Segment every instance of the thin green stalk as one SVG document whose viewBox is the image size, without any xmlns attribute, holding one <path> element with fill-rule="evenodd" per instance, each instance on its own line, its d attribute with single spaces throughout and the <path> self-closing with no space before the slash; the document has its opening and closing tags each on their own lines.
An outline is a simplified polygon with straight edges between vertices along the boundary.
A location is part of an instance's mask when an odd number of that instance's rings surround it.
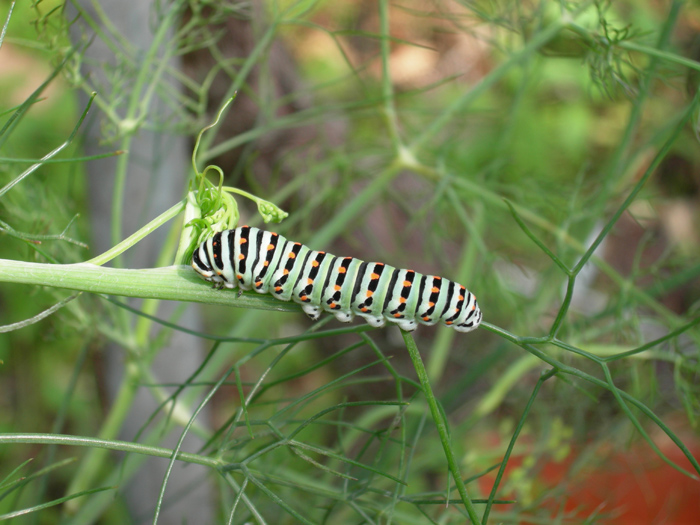
<svg viewBox="0 0 700 525">
<path fill-rule="evenodd" d="M 570 20 L 559 19 L 549 25 L 543 30 L 535 35 L 523 48 L 482 78 L 479 83 L 466 93 L 457 99 L 433 120 L 431 124 L 410 144 L 408 149 L 415 152 L 426 146 L 427 142 L 439 133 L 452 120 L 458 117 L 465 108 L 489 89 L 502 78 L 514 67 L 518 65 L 558 35 L 562 29 L 566 27 Z"/>
<path fill-rule="evenodd" d="M 222 374 L 219 380 L 210 390 L 207 395 L 203 398 L 183 429 L 178 440 L 176 447 L 172 452 L 168 466 L 162 483 L 161 488 L 157 502 L 153 521 L 154 525 L 157 523 L 158 518 L 162 506 L 168 479 L 172 473 L 172 469 L 181 451 L 181 447 L 188 432 L 194 423 L 201 410 L 208 404 L 211 399 L 231 373 L 233 369 L 232 366 L 226 374 Z"/>
<path fill-rule="evenodd" d="M 66 388 L 62 396 L 60 405 L 51 428 L 51 435 L 59 434 L 63 430 L 69 411 L 69 407 L 79 382 L 80 374 L 87 359 L 91 345 L 92 337 L 88 336 L 83 338 L 83 343 L 81 347 Z M 47 469 L 54 462 L 57 451 L 57 446 L 53 445 L 48 447 L 43 463 Z M 47 492 L 49 481 L 49 477 L 42 477 L 41 483 L 35 493 L 38 501 L 43 499 Z"/>
<path fill-rule="evenodd" d="M 121 142 L 120 150 L 128 152 L 131 141 L 136 138 L 136 134 L 144 117 L 139 113 L 148 107 L 155 92 L 151 87 L 159 82 L 163 71 L 160 67 L 155 68 L 160 74 L 154 74 L 153 65 L 158 65 L 170 60 L 173 51 L 163 44 L 172 28 L 176 26 L 181 10 L 182 2 L 178 1 L 166 10 L 166 16 L 162 19 L 140 66 L 138 76 L 130 87 L 131 91 L 128 106 L 124 116 L 120 123 L 124 135 Z M 118 244 L 122 237 L 122 221 L 123 217 L 126 180 L 129 166 L 130 155 L 119 157 L 115 170 L 115 180 L 112 204 L 111 239 L 114 245 Z M 164 49 L 163 56 L 159 55 L 160 49 Z M 119 257 L 114 264 L 119 265 Z"/>
<path fill-rule="evenodd" d="M 602 186 L 599 191 L 600 197 L 596 199 L 596 203 L 607 203 L 614 184 L 618 182 L 623 174 L 626 155 L 631 145 L 643 113 L 644 108 L 650 92 L 652 81 L 655 77 L 655 72 L 657 68 L 657 60 L 652 58 L 641 78 L 637 94 L 634 99 L 631 111 L 621 139 L 615 150 L 602 178 Z M 657 43 L 657 48 L 661 49 L 667 46 L 671 33 L 679 12 L 682 2 L 674 1 L 671 7 L 669 15 L 665 21 Z M 570 29 L 577 32 L 584 38 L 591 38 L 588 31 L 570 23 Z M 596 217 L 598 213 L 592 215 Z"/>
<path fill-rule="evenodd" d="M 122 381 L 108 414 L 101 426 L 96 441 L 108 443 L 113 441 L 122 429 L 123 422 L 130 412 L 137 392 L 139 388 L 139 374 L 138 367 L 133 363 L 127 363 Z M 80 467 L 71 481 L 66 492 L 71 493 L 85 490 L 93 484 L 98 474 L 109 457 L 109 447 L 98 446 L 90 449 L 81 462 Z M 77 510 L 76 503 L 67 507 L 68 512 L 73 513 Z"/>
<path fill-rule="evenodd" d="M 10 5 L 7 17 L 0 33 L 0 49 L 1 49 L 12 15 L 16 3 L 14 0 Z"/>
<path fill-rule="evenodd" d="M 661 163 L 675 142 L 678 136 L 683 129 L 685 125 L 694 113 L 700 100 L 700 90 L 697 91 L 693 99 L 679 119 L 677 124 L 671 135 L 662 146 L 657 153 L 643 175 L 636 184 L 623 203 L 621 204 L 583 256 L 580 259 L 573 269 L 573 274 L 578 274 L 582 268 L 590 258 L 602 241 L 609 233 L 619 218 L 635 199 L 651 175 Z"/>
<path fill-rule="evenodd" d="M 597 386 L 609 391 L 615 390 L 614 395 L 633 405 L 640 410 L 658 426 L 677 446 L 692 465 L 696 472 L 700 475 L 700 463 L 690 452 L 683 442 L 666 426 L 660 418 L 643 403 L 631 395 L 624 391 L 613 387 L 607 382 L 590 375 L 583 371 L 565 364 L 547 354 L 532 344 L 525 342 L 527 339 L 512 334 L 506 330 L 486 322 L 481 322 L 481 327 L 494 333 L 526 350 L 562 373 L 577 377 Z M 662 455 L 662 459 L 671 465 L 676 469 L 694 479 L 698 478 L 689 473 Z M 592 360 L 599 363 L 603 360 L 597 357 L 577 349 L 580 353 L 590 355 Z"/>
<path fill-rule="evenodd" d="M 100 487 L 98 488 L 92 489 L 70 494 L 66 496 L 52 500 L 52 501 L 37 505 L 33 507 L 27 508 L 12 512 L 0 515 L 0 521 L 3 521 L 22 516 L 28 514 L 37 512 L 58 505 L 62 505 L 70 502 L 75 499 L 83 496 L 96 494 L 107 491 L 113 491 L 115 487 Z"/>
<path fill-rule="evenodd" d="M 388 0 L 379 0 L 380 31 L 381 33 L 380 48 L 382 63 L 382 93 L 384 114 L 388 131 L 394 150 L 398 153 L 402 147 L 402 144 L 398 130 L 397 116 L 394 101 L 394 93 L 389 64 L 390 54 L 390 26 L 389 17 Z"/>
<path fill-rule="evenodd" d="M 330 244 L 331 240 L 338 236 L 342 232 L 346 230 L 348 224 L 358 215 L 390 184 L 403 168 L 401 164 L 395 163 L 385 169 L 364 188 L 349 202 L 334 214 L 332 218 L 310 239 L 309 244 L 313 246 L 326 246 Z"/>
<path fill-rule="evenodd" d="M 68 138 L 63 143 L 43 157 L 40 161 L 34 164 L 17 177 L 0 189 L 0 197 L 32 173 L 42 166 L 44 162 L 52 158 L 66 148 L 74 139 L 89 110 L 95 97 L 95 93 L 93 93 L 81 115 Z M 2 136 L 2 132 L 0 132 L 0 137 Z"/>
<path fill-rule="evenodd" d="M 644 344 L 634 349 L 613 355 L 602 357 L 601 360 L 604 364 L 613 361 L 638 354 L 656 346 L 666 341 L 670 341 L 672 339 L 689 330 L 700 323 L 700 315 L 698 317 L 673 331 L 657 339 Z"/>
<path fill-rule="evenodd" d="M 646 46 L 629 41 L 623 41 L 618 44 L 618 46 L 626 50 L 639 52 L 668 62 L 677 64 L 700 72 L 700 62 L 684 57 L 674 53 L 667 52 L 657 48 Z"/>
<path fill-rule="evenodd" d="M 117 121 L 122 137 L 120 150 L 128 152 L 131 143 L 145 118 L 139 111 L 149 108 L 155 90 L 151 88 L 159 82 L 164 69 L 158 66 L 170 60 L 175 48 L 163 45 L 171 29 L 176 25 L 183 3 L 177 2 L 166 11 L 166 16 L 162 19 L 140 66 L 137 77 L 130 87 L 131 91 L 124 116 Z M 126 370 L 118 396 L 110 411 L 108 416 L 99 433 L 101 437 L 111 439 L 117 435 L 130 411 L 137 387 L 139 375 L 138 367 L 128 365 Z M 122 222 L 124 207 L 126 180 L 131 157 L 127 153 L 117 159 L 112 204 L 111 227 L 112 245 L 119 245 L 122 237 Z M 106 451 L 102 450 L 86 455 L 71 483 L 72 492 L 90 486 L 107 458 Z M 124 333 L 131 333 L 126 312 L 119 309 L 116 321 L 117 329 Z M 120 266 L 120 256 L 114 258 L 114 266 Z M 69 511 L 76 512 L 76 504 Z M 160 49 L 164 49 L 163 55 L 159 56 Z M 113 281 L 108 278 L 108 284 L 113 285 Z"/>
<path fill-rule="evenodd" d="M 547 220 L 538 215 L 533 211 L 522 205 L 505 201 L 502 196 L 487 188 L 482 184 L 464 179 L 453 178 L 451 183 L 476 196 L 485 203 L 498 208 L 512 207 L 520 218 L 533 224 L 557 237 L 567 246 L 582 254 L 586 253 L 589 247 L 584 245 L 577 239 L 554 223 Z M 675 327 L 682 325 L 685 321 L 656 300 L 648 293 L 636 286 L 627 277 L 623 276 L 608 263 L 602 259 L 592 256 L 590 260 L 602 273 L 608 277 L 621 289 L 625 289 L 643 306 L 657 314 L 666 322 Z"/>
<path fill-rule="evenodd" d="M 39 100 L 39 96 L 59 74 L 65 65 L 72 57 L 76 50 L 72 49 L 62 61 L 52 72 L 50 76 L 23 102 L 6 122 L 0 131 L 0 150 L 4 147 L 5 143 L 10 137 L 13 131 L 19 124 L 30 108 Z M 77 126 L 69 138 L 69 142 L 77 130 Z M 79 126 L 84 117 L 84 113 L 78 125 Z"/>
<path fill-rule="evenodd" d="M 471 521 L 475 525 L 481 523 L 470 498 L 469 497 L 452 450 L 450 442 L 450 438 L 446 420 L 438 407 L 438 403 L 433 393 L 427 373 L 420 355 L 414 340 L 411 334 L 402 330 L 401 333 L 419 379 L 423 393 L 425 397 L 442 443 L 448 465 L 459 494 Z"/>
<path fill-rule="evenodd" d="M 0 435 L 0 443 L 13 443 L 42 444 L 96 448 L 107 451 L 119 451 L 169 459 L 173 456 L 173 450 L 171 449 L 117 440 L 109 440 L 97 438 L 57 434 L 7 433 Z M 176 459 L 184 462 L 202 465 L 219 470 L 222 465 L 221 461 L 205 456 L 183 452 L 177 452 Z"/>
<path fill-rule="evenodd" d="M 518 437 L 525 423 L 527 417 L 540 389 L 544 382 L 554 376 L 557 371 L 553 369 L 542 374 L 536 384 L 515 430 L 512 435 L 492 487 L 483 515 L 483 524 L 486 524 L 493 504 L 495 500 L 496 493 L 501 480 L 505 472 L 505 469 L 509 460 Z"/>
<path fill-rule="evenodd" d="M 228 100 L 232 98 L 244 84 L 254 67 L 262 57 L 264 52 L 271 44 L 278 28 L 276 24 L 272 23 L 268 28 L 256 44 L 252 51 L 248 54 L 244 63 L 241 68 L 237 71 L 235 78 L 222 98 L 222 100 Z M 221 153 L 222 144 L 212 150 L 211 145 L 216 138 L 219 125 L 213 126 L 214 132 L 207 134 L 203 137 L 201 144 L 200 153 L 196 159 L 197 163 L 203 162 L 205 163 Z M 222 120 L 225 120 L 226 112 L 221 115 Z M 230 147 L 226 146 L 223 151 L 229 151 Z"/>
<path fill-rule="evenodd" d="M 100 266 L 119 256 L 122 253 L 135 245 L 144 238 L 176 216 L 185 209 L 186 203 L 186 199 L 184 199 L 170 208 L 141 228 L 136 232 L 127 238 L 120 242 L 104 253 L 87 261 L 87 263 Z"/>
<path fill-rule="evenodd" d="M 45 157 L 41 159 L 4 157 L 0 157 L 0 162 L 8 164 L 34 164 L 32 163 L 45 164 L 76 163 L 84 162 L 117 156 L 123 154 L 123 151 L 118 150 L 111 152 L 86 156 L 64 158 L 54 159 Z"/>
</svg>

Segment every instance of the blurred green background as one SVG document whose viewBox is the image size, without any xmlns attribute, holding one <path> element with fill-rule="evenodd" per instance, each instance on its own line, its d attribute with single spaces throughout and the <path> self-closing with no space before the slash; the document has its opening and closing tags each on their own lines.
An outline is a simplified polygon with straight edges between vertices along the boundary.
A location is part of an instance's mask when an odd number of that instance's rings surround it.
<svg viewBox="0 0 700 525">
<path fill-rule="evenodd" d="M 687 456 L 698 455 L 698 367 L 700 276 L 700 158 L 697 99 L 700 64 L 700 9 L 695 3 L 638 1 L 596 2 L 368 1 L 154 2 L 144 20 L 145 48 L 95 3 L 64 5 L 57 0 L 15 5 L 0 50 L 0 186 L 9 183 L 69 137 L 92 91 L 98 93 L 83 126 L 65 150 L 0 196 L 0 258 L 33 262 L 81 263 L 125 237 L 186 195 L 187 185 L 174 177 L 155 180 L 142 191 L 129 190 L 138 169 L 158 171 L 168 158 L 179 154 L 182 177 L 191 175 L 189 157 L 193 139 L 235 90 L 237 97 L 221 126 L 206 135 L 198 162 L 221 165 L 228 183 L 281 205 L 291 217 L 272 229 L 312 247 L 455 279 L 477 294 L 488 326 L 466 336 L 441 327 L 421 327 L 414 336 L 451 429 L 451 444 L 477 511 L 482 512 L 509 443 L 514 442 L 489 522 L 691 523 L 700 510 L 698 482 L 673 466 L 696 473 Z M 442 446 L 416 385 L 415 372 L 397 327 L 369 331 L 328 321 L 324 338 L 307 335 L 312 324 L 302 315 L 203 306 L 198 312 L 134 301 L 132 307 L 207 334 L 271 341 L 269 350 L 263 344 L 195 338 L 202 352 L 213 352 L 200 375 L 165 382 L 153 359 L 178 360 L 175 331 L 86 293 L 43 321 L 0 335 L 0 432 L 104 437 L 156 444 L 174 428 L 181 432 L 203 394 L 222 380 L 193 431 L 204 443 L 196 453 L 238 464 L 250 461 L 252 471 L 205 475 L 189 487 L 206 484 L 211 509 L 198 521 L 278 523 L 464 523 L 466 516 L 455 491 L 444 504 L 450 481 Z M 143 472 L 119 455 L 90 456 L 83 448 L 4 443 L 0 448 L 0 477 L 6 484 L 0 502 L 2 516 L 87 489 L 109 489 L 29 514 L 20 520 L 36 522 L 152 522 L 158 499 L 136 511 L 122 489 Z M 0 325 L 22 322 L 72 294 L 58 288 L 0 284 Z M 126 422 L 138 403 L 110 394 L 109 383 L 162 401 L 175 391 L 186 415 L 172 416 L 167 405 L 154 412 L 150 435 L 131 432 Z M 179 223 L 170 239 L 120 261 L 125 267 L 170 265 Z M 567 275 L 603 230 L 606 234 L 591 261 L 579 270 L 573 295 L 566 295 Z M 587 379 L 590 375 L 624 391 L 656 414 L 656 420 Z M 540 374 L 552 368 L 526 345 L 530 344 L 570 369 L 539 384 Z M 261 224 L 251 203 L 241 201 L 242 223 Z M 163 499 L 164 510 L 186 500 L 187 488 Z M 146 133 L 159 145 L 144 154 L 136 145 Z M 640 191 L 614 224 L 611 220 L 630 193 Z M 551 333 L 554 322 L 561 345 L 535 339 Z M 279 437 L 301 423 L 293 446 Z M 118 196 L 103 205 L 94 186 Z M 248 413 L 242 412 L 240 396 L 252 393 Z M 84 157 L 120 151 L 117 160 Z M 4 20 L 12 3 L 1 0 L 0 18 Z M 123 199 L 114 188 L 122 179 L 128 186 Z M 245 421 L 252 421 L 257 439 L 249 439 Z M 293 348 L 282 352 L 287 337 L 298 337 Z M 135 427 L 146 429 L 149 419 L 137 417 Z"/>
</svg>

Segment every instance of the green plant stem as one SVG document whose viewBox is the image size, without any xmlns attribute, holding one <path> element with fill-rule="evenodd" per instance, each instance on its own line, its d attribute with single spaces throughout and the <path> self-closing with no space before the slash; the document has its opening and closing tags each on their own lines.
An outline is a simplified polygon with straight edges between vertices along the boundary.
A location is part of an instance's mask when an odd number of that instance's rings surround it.
<svg viewBox="0 0 700 525">
<path fill-rule="evenodd" d="M 117 440 L 106 440 L 96 438 L 57 434 L 10 434 L 0 434 L 0 443 L 15 443 L 44 444 L 98 448 L 107 451 L 119 451 L 140 454 L 168 459 L 173 457 L 173 450 L 168 448 L 152 446 Z M 178 452 L 175 456 L 177 460 L 218 469 L 222 466 L 221 461 L 205 456 L 183 452 Z"/>
<path fill-rule="evenodd" d="M 387 128 L 395 151 L 398 152 L 402 147 L 402 143 L 399 134 L 397 116 L 394 103 L 394 95 L 393 84 L 391 79 L 389 63 L 390 59 L 390 26 L 389 17 L 388 0 L 380 0 L 379 7 L 381 38 L 380 44 L 382 63 L 382 87 L 383 109 Z"/>
<path fill-rule="evenodd" d="M 626 392 L 617 388 L 608 381 L 604 381 L 572 366 L 569 366 L 545 353 L 537 347 L 531 339 L 517 336 L 501 328 L 486 322 L 481 322 L 481 328 L 488 330 L 517 345 L 562 373 L 577 377 L 613 393 L 618 400 L 622 400 L 633 405 L 640 410 L 656 424 L 673 442 L 679 448 L 698 474 L 700 474 L 700 464 L 683 443 L 646 405 Z M 545 338 L 542 342 L 549 342 L 588 358 L 597 363 L 603 365 L 604 372 L 607 365 L 599 358 L 557 340 L 549 340 Z M 658 450 L 653 443 L 650 443 L 661 459 L 677 470 L 694 479 L 700 478 L 690 473 L 671 461 Z M 625 403 L 621 403 L 621 408 L 629 415 L 629 411 Z M 650 441 L 648 435 L 643 434 L 644 439 Z"/>
<path fill-rule="evenodd" d="M 7 29 L 9 25 L 16 2 L 14 0 L 10 5 L 8 13 L 5 22 L 2 27 L 0 31 L 0 47 L 1 49 L 6 33 Z"/>
<path fill-rule="evenodd" d="M 274 22 L 267 29 L 257 42 L 252 51 L 248 54 L 244 63 L 236 73 L 234 82 L 230 85 L 222 100 L 227 100 L 233 97 L 244 84 L 253 69 L 259 62 L 264 53 L 271 44 L 275 37 L 278 27 Z M 201 142 L 201 151 L 194 163 L 207 162 L 224 152 L 228 152 L 231 148 L 224 142 L 212 148 L 211 145 L 216 140 L 219 123 L 212 128 L 215 131 L 204 135 Z M 224 120 L 228 111 L 221 112 L 221 119 Z"/>
<path fill-rule="evenodd" d="M 524 220 L 554 235 L 569 247 L 582 254 L 590 248 L 555 224 L 543 218 L 524 206 L 516 203 L 508 203 L 498 194 L 479 183 L 465 179 L 454 178 L 451 183 L 479 197 L 484 203 L 500 208 L 506 208 L 511 207 Z M 644 306 L 650 309 L 674 327 L 682 325 L 685 321 L 656 300 L 648 293 L 636 286 L 627 277 L 623 276 L 603 259 L 593 256 L 589 259 L 600 271 L 608 277 L 621 289 L 625 289 Z M 429 177 L 437 179 L 437 174 L 433 173 Z"/>
<path fill-rule="evenodd" d="M 21 174 L 0 189 L 0 197 L 40 167 L 49 160 L 66 148 L 74 139 L 92 104 L 95 97 L 95 93 L 92 93 L 88 102 L 79 119 L 67 140 L 43 157 L 36 163 L 31 166 Z M 9 125 L 9 122 L 3 130 Z"/>
<path fill-rule="evenodd" d="M 126 110 L 122 118 L 111 112 L 111 117 L 118 127 L 121 138 L 120 150 L 127 152 L 144 120 L 158 84 L 175 48 L 165 44 L 171 29 L 177 25 L 183 3 L 179 0 L 170 5 L 165 15 L 160 21 L 149 48 L 143 56 L 136 79 L 131 86 Z M 99 433 L 100 438 L 113 439 L 122 428 L 124 419 L 128 416 L 138 384 L 138 368 L 128 365 L 117 399 Z M 131 158 L 128 153 L 117 158 L 112 204 L 111 225 L 111 239 L 113 245 L 118 246 L 122 237 L 122 222 L 124 210 L 126 180 Z M 107 459 L 107 451 L 101 450 L 86 456 L 80 465 L 69 487 L 69 493 L 82 491 L 85 487 L 89 487 Z M 131 333 L 127 315 L 123 309 L 116 313 L 115 325 L 117 330 L 126 334 Z M 74 513 L 80 505 L 73 500 L 66 507 L 69 513 Z M 128 288 L 127 280 L 117 281 L 117 288 Z M 120 265 L 119 247 L 114 262 L 115 267 Z M 107 286 L 116 284 L 112 278 L 107 277 Z M 170 288 L 177 287 L 175 281 L 171 280 L 170 285 L 163 283 Z M 132 244 L 128 242 L 120 244 L 125 249 Z M 75 270 L 69 270 L 71 277 L 75 277 Z M 103 15 L 103 21 L 108 24 L 108 20 Z M 119 291 L 109 292 L 122 295 Z"/>
<path fill-rule="evenodd" d="M 472 523 L 479 524 L 480 522 L 479 518 L 468 494 L 462 478 L 450 444 L 450 438 L 446 420 L 444 419 L 432 390 L 428 376 L 416 344 L 411 334 L 402 330 L 402 335 L 420 382 L 422 390 L 428 404 L 432 417 L 434 421 L 444 449 L 446 459 L 462 501 Z"/>
<path fill-rule="evenodd" d="M 629 41 L 623 41 L 618 44 L 621 48 L 632 51 L 636 51 L 669 62 L 684 66 L 697 71 L 700 71 L 700 62 L 683 57 L 676 54 L 663 51 L 656 48 L 642 45 Z"/>
<path fill-rule="evenodd" d="M 536 384 L 521 417 L 511 438 L 505 454 L 500 466 L 493 484 L 483 516 L 483 523 L 486 524 L 493 504 L 495 500 L 496 493 L 515 445 L 515 443 L 524 425 L 531 408 L 543 383 L 555 375 L 556 370 L 552 369 L 543 373 Z"/>
<path fill-rule="evenodd" d="M 32 263 L 0 259 L 0 282 L 8 282 L 47 286 L 103 294 L 167 300 L 187 301 L 275 311 L 294 312 L 299 311 L 298 305 L 279 301 L 268 295 L 263 295 L 252 292 L 239 295 L 237 291 L 229 290 L 216 290 L 208 286 L 187 266 L 175 266 L 147 269 L 128 269 L 101 267 L 86 263 L 61 265 Z"/>
<path fill-rule="evenodd" d="M 183 200 L 164 212 L 126 239 L 120 242 L 110 249 L 102 254 L 86 262 L 87 263 L 100 266 L 115 258 L 122 253 L 133 246 L 141 240 L 176 216 L 185 209 L 186 199 Z"/>
<path fill-rule="evenodd" d="M 130 89 L 130 99 L 125 116 L 119 123 L 123 130 L 124 135 L 121 144 L 120 150 L 128 152 L 131 141 L 135 139 L 137 131 L 147 111 L 155 92 L 153 88 L 159 81 L 165 66 L 170 59 L 172 51 L 166 46 L 162 45 L 169 34 L 172 28 L 176 26 L 182 2 L 175 2 L 168 9 L 165 16 L 161 21 L 148 50 L 144 57 L 144 61 L 139 68 L 139 74 Z M 112 203 L 112 213 L 111 236 L 112 244 L 118 244 L 122 236 L 122 221 L 124 210 L 125 189 L 130 155 L 119 156 L 115 171 L 116 175 Z M 160 49 L 164 50 L 163 55 L 158 54 Z"/>
<path fill-rule="evenodd" d="M 391 183 L 404 167 L 401 163 L 397 162 L 387 168 L 359 192 L 350 202 L 335 213 L 329 222 L 316 233 L 308 243 L 313 246 L 325 246 L 330 244 L 331 240 L 340 234 L 340 232 L 345 231 L 348 223 L 365 209 L 382 191 L 386 187 Z"/>
<path fill-rule="evenodd" d="M 425 146 L 427 142 L 444 128 L 448 122 L 460 115 L 463 110 L 509 72 L 514 66 L 518 65 L 559 34 L 562 29 L 566 27 L 570 20 L 561 19 L 554 22 L 538 33 L 519 51 L 494 69 L 469 91 L 457 99 L 439 115 L 432 122 L 410 145 L 409 150 L 416 151 Z"/>
</svg>

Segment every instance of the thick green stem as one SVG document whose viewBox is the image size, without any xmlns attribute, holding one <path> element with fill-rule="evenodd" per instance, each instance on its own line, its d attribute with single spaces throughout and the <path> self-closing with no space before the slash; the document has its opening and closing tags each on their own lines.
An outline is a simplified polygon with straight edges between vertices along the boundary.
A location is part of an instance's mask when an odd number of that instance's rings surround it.
<svg viewBox="0 0 700 525">
<path fill-rule="evenodd" d="M 282 302 L 268 295 L 262 295 L 251 292 L 239 295 L 237 291 L 213 289 L 200 279 L 189 266 L 175 266 L 147 269 L 120 269 L 96 266 L 88 263 L 61 265 L 31 263 L 0 259 L 0 282 L 8 282 L 49 286 L 95 293 L 134 297 L 195 302 L 225 305 L 237 307 L 290 312 L 300 311 L 296 304 Z"/>
</svg>

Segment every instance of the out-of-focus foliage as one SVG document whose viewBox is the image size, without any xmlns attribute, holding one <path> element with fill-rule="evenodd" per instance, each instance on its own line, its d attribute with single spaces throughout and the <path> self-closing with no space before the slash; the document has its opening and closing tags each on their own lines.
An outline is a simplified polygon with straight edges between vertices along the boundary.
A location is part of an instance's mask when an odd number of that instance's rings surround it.
<svg viewBox="0 0 700 525">
<path fill-rule="evenodd" d="M 129 165 L 154 160 L 131 158 L 128 147 L 141 130 L 175 130 L 195 137 L 234 93 L 239 93 L 222 124 L 205 135 L 197 165 L 220 164 L 228 185 L 247 189 L 292 212 L 277 231 L 320 249 L 440 275 L 465 283 L 479 298 L 486 325 L 471 335 L 423 327 L 415 336 L 435 397 L 422 385 L 396 328 L 338 327 L 333 321 L 313 327 L 299 316 L 217 308 L 204 309 L 208 331 L 226 339 L 216 342 L 201 334 L 212 354 L 174 395 L 152 375 L 152 359 L 169 343 L 171 329 L 98 298 L 80 297 L 46 320 L 0 337 L 0 427 L 3 432 L 39 432 L 91 436 L 118 429 L 130 404 L 101 404 L 100 342 L 110 340 L 125 349 L 125 389 L 146 385 L 158 400 L 177 399 L 153 417 L 156 430 L 133 439 L 132 454 L 142 442 L 158 445 L 165 429 L 190 427 L 210 444 L 185 460 L 210 467 L 222 521 L 282 523 L 464 523 L 469 513 L 461 488 L 447 473 L 451 453 L 479 518 L 491 522 L 614 520 L 638 524 L 647 516 L 681 524 L 699 494 L 687 472 L 697 474 L 698 365 L 700 280 L 700 149 L 698 145 L 699 6 L 681 2 L 502 2 L 494 1 L 322 2 L 154 2 L 152 12 L 153 49 L 136 49 L 94 9 L 67 16 L 60 1 L 16 5 L 0 53 L 0 187 L 20 176 L 31 164 L 67 140 L 80 116 L 77 91 L 98 92 L 91 112 L 102 121 L 105 153 L 125 149 L 116 179 L 129 177 Z M 86 260 L 91 221 L 85 213 L 80 135 L 52 161 L 0 196 L 0 259 L 68 263 Z M 79 466 L 62 466 L 40 478 L 44 489 L 0 499 L 1 515 L 79 491 L 126 484 L 139 466 L 116 458 L 4 443 L 0 447 L 0 479 L 15 480 L 72 454 L 82 457 Z M 1 325 L 28 319 L 71 293 L 2 283 L 0 290 Z M 70 501 L 77 519 L 129 522 L 119 488 Z M 94 66 L 104 75 L 84 75 L 84 48 L 99 44 L 114 50 L 114 61 Z M 438 432 L 425 400 L 439 401 L 450 428 L 449 440 Z M 193 407 L 202 389 L 210 394 L 211 421 L 195 420 Z M 242 223 L 258 224 L 252 205 L 241 202 Z M 630 490 L 641 477 L 648 481 L 653 500 Z M 115 199 L 116 217 L 129 213 L 129 198 Z M 12 232 L 70 237 L 41 242 Z M 55 71 L 59 72 L 33 101 L 31 93 Z M 43 511 L 46 521 L 58 520 L 60 506 Z M 30 455 L 42 462 L 12 473 Z M 179 78 L 184 91 L 174 92 L 165 78 Z M 183 57 L 182 72 L 170 66 L 173 57 Z M 2 20 L 10 5 L 2 0 Z"/>
</svg>

